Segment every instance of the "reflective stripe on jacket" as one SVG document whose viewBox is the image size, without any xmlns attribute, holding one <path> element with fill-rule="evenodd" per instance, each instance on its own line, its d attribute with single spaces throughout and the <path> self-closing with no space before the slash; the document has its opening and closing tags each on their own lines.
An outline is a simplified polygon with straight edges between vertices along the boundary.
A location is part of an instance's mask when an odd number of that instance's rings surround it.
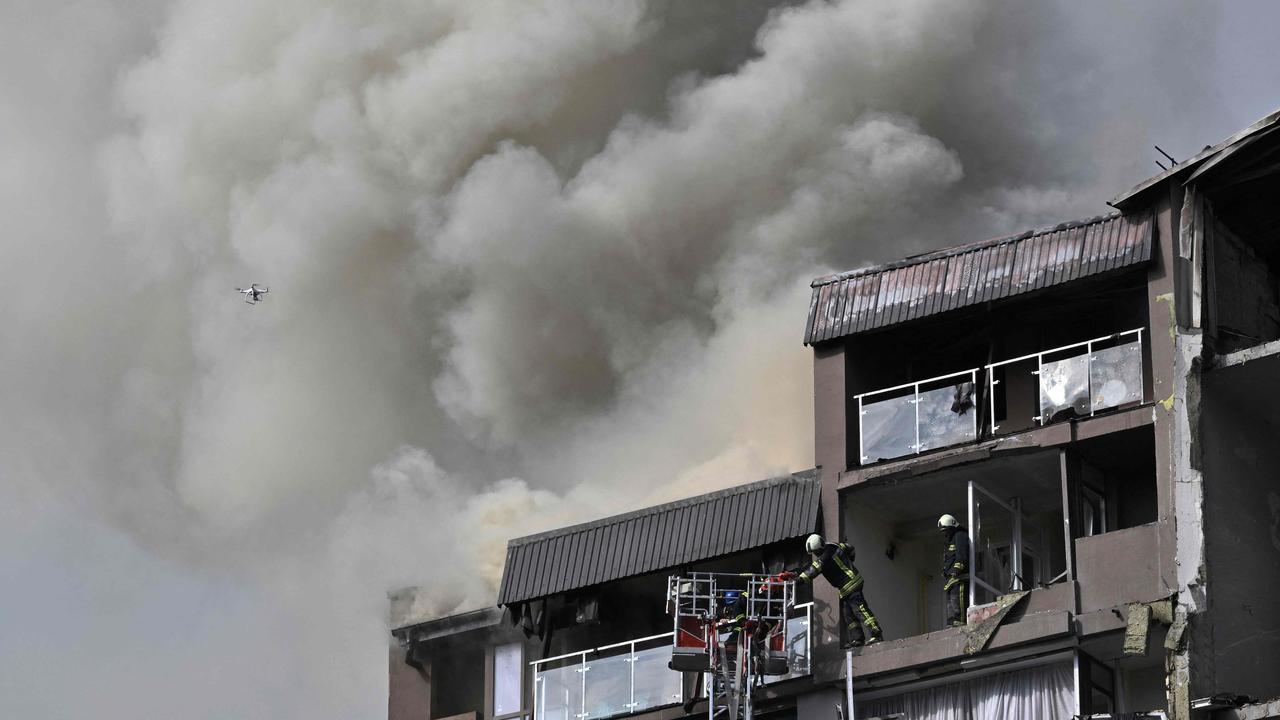
<svg viewBox="0 0 1280 720">
<path fill-rule="evenodd" d="M 840 597 L 844 597 L 862 587 L 864 580 L 853 563 L 854 551 L 852 547 L 844 543 L 826 543 L 822 553 L 814 556 L 811 565 L 798 574 L 798 579 L 810 582 L 820 574 L 834 587 L 838 590 Z"/>
</svg>

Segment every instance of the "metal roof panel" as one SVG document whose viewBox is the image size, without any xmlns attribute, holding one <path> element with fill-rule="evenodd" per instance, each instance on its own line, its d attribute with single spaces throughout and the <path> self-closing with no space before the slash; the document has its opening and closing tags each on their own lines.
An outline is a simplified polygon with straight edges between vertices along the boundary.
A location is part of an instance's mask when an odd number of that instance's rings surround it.
<svg viewBox="0 0 1280 720">
<path fill-rule="evenodd" d="M 816 469 L 724 490 L 510 541 L 498 601 L 502 605 L 548 596 L 622 578 L 646 574 L 742 551 L 812 532 L 816 523 L 820 480 Z"/>
<path fill-rule="evenodd" d="M 814 280 L 805 340 L 807 344 L 848 336 L 1080 279 L 1150 259 L 1150 215 L 1123 215 L 1119 213 L 948 249 L 856 271 L 828 276 Z"/>
</svg>

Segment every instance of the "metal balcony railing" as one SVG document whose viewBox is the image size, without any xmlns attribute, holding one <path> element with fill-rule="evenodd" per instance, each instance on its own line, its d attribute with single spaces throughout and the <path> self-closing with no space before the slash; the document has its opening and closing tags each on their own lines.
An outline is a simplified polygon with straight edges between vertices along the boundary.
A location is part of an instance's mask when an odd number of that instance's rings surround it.
<svg viewBox="0 0 1280 720">
<path fill-rule="evenodd" d="M 534 720 L 568 720 L 622 716 L 660 707 L 680 704 L 684 700 L 681 673 L 669 669 L 672 632 L 529 662 L 534 678 Z M 809 642 L 813 602 L 794 606 L 787 627 L 786 645 L 789 661 L 788 675 L 766 677 L 765 683 L 773 683 L 807 675 L 811 672 L 810 647 Z"/>
<path fill-rule="evenodd" d="M 1061 419 L 1094 415 L 1098 411 L 1133 403 L 1145 402 L 1143 359 L 1143 330 L 1138 328 L 986 365 L 987 393 L 990 404 L 990 430 L 993 435 L 1000 429 L 995 422 L 995 386 L 1002 381 L 995 379 L 996 369 L 1034 360 L 1037 368 L 1030 373 L 1037 376 L 1039 414 L 1031 417 L 1042 426 Z"/>
<path fill-rule="evenodd" d="M 855 395 L 859 424 L 859 465 L 922 453 L 935 449 L 979 440 L 980 373 L 986 377 L 981 384 L 989 414 L 984 430 L 994 437 L 1001 427 L 995 422 L 997 407 L 996 386 L 1003 382 L 996 375 L 1017 372 L 1017 365 L 1026 364 L 1031 375 L 1037 376 L 1037 414 L 1030 417 L 1042 426 L 1064 418 L 1089 416 L 1106 409 L 1145 401 L 1143 330 L 1139 328 L 1042 351 L 962 371 Z"/>
<path fill-rule="evenodd" d="M 977 398 L 975 394 L 978 383 L 978 367 L 950 374 L 855 395 L 859 420 L 859 452 L 860 464 L 920 453 L 932 449 L 974 441 L 978 436 Z M 898 395 L 872 402 L 867 399 L 896 393 Z"/>
<path fill-rule="evenodd" d="M 672 632 L 661 634 L 530 662 L 534 677 L 534 716 L 536 720 L 579 720 L 619 716 L 683 702 L 681 674 L 669 669 Z"/>
</svg>

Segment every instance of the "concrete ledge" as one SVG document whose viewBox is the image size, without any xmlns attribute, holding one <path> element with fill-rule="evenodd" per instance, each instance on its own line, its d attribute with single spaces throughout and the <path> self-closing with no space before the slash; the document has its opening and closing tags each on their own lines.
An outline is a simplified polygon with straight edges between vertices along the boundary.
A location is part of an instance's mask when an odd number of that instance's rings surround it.
<svg viewBox="0 0 1280 720">
<path fill-rule="evenodd" d="M 1084 637 L 1122 630 L 1126 627 L 1126 618 L 1123 607 L 1102 610 L 1081 614 L 1075 618 L 1075 634 Z"/>
<path fill-rule="evenodd" d="M 1216 356 L 1214 364 L 1214 368 L 1226 367 L 1243 364 L 1250 361 L 1280 354 L 1280 339 L 1252 347 Z"/>
<path fill-rule="evenodd" d="M 1065 610 L 1074 613 L 1078 610 L 1077 601 L 1077 584 L 1073 581 L 1063 581 L 1052 585 L 1033 589 L 1020 608 L 1015 608 L 1007 622 L 1017 622 L 1024 616 L 1040 612 Z"/>
<path fill-rule="evenodd" d="M 968 657 L 964 652 L 967 637 L 963 628 L 949 628 L 917 636 L 886 642 L 864 648 L 853 657 L 853 671 L 855 676 L 862 677 L 962 659 Z M 988 646 L 988 650 L 1006 648 L 1070 634 L 1073 629 L 1072 614 L 1064 609 L 1025 614 L 1019 622 L 1006 623 L 997 629 Z"/>
<path fill-rule="evenodd" d="M 862 466 L 857 466 L 839 474 L 838 488 L 842 490 L 871 480 L 917 476 L 952 467 L 980 461 L 1007 453 L 1032 452 L 1041 449 L 1067 445 L 1074 441 L 1086 439 L 1154 423 L 1155 411 L 1153 404 L 1145 404 L 1092 417 L 1060 422 L 966 445 L 961 445 L 924 454 Z"/>
<path fill-rule="evenodd" d="M 1280 699 L 1274 699 L 1268 702 L 1253 704 L 1231 709 L 1214 711 L 1210 717 L 1214 720 L 1268 720 L 1280 718 Z"/>
</svg>

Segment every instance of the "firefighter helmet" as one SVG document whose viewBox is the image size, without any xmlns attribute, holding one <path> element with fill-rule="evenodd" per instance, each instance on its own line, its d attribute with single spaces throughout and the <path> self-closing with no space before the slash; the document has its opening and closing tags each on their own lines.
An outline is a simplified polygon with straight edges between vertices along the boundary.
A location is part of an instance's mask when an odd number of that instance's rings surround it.
<svg viewBox="0 0 1280 720">
<path fill-rule="evenodd" d="M 820 552 L 825 544 L 822 536 L 817 534 L 810 534 L 806 541 L 806 551 L 811 554 L 815 554 Z"/>
<path fill-rule="evenodd" d="M 937 528 L 944 531 L 948 529 L 955 528 L 959 526 L 957 519 L 952 515 L 948 514 L 944 514 L 938 519 Z"/>
</svg>

